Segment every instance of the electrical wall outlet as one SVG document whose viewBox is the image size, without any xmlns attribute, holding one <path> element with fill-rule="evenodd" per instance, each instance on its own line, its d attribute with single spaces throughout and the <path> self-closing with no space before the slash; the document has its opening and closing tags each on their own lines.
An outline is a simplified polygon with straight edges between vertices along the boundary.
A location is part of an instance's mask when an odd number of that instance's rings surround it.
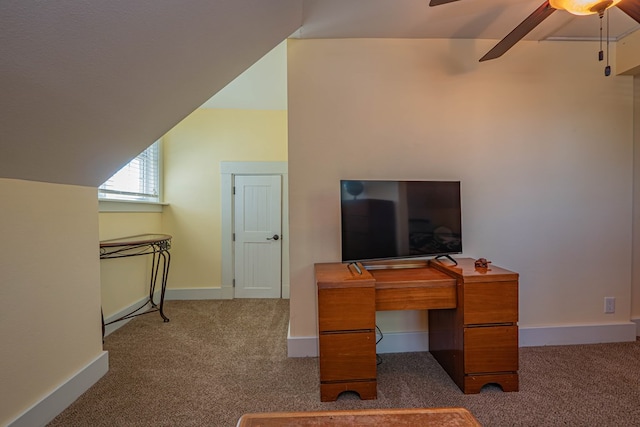
<svg viewBox="0 0 640 427">
<path fill-rule="evenodd" d="M 605 297 L 604 300 L 604 312 L 607 313 L 615 313 L 615 297 Z"/>
</svg>

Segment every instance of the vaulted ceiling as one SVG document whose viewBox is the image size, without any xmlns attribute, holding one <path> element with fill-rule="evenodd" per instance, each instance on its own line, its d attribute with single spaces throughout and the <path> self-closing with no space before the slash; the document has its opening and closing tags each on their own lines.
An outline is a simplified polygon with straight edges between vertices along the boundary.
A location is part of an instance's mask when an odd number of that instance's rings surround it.
<svg viewBox="0 0 640 427">
<path fill-rule="evenodd" d="M 304 0 L 304 22 L 299 34 L 306 38 L 341 38 L 364 37 L 393 38 L 434 38 L 501 39 L 542 4 L 545 0 L 457 0 L 434 7 L 429 6 L 430 0 Z M 599 19 L 597 15 L 579 16 L 572 15 L 565 11 L 556 11 L 524 38 L 528 40 L 593 40 L 599 37 Z M 639 24 L 619 9 L 613 8 L 609 12 L 610 37 L 616 39 L 640 28 Z M 638 0 L 623 0 L 627 2 L 638 2 Z"/>
<path fill-rule="evenodd" d="M 52 1 L 30 0 L 3 0 L 0 4 L 0 163 L 0 177 L 91 186 L 98 186 L 119 168 L 171 128 L 300 26 L 302 7 L 300 0 L 118 0 Z"/>
<path fill-rule="evenodd" d="M 427 0 L 156 0 L 92 0 L 78 1 L 2 0 L 0 7 L 0 177 L 92 186 L 99 185 L 122 165 L 171 128 L 287 37 L 320 38 L 375 37 L 460 38 L 501 39 L 541 4 L 542 0 L 462 0 L 430 8 Z M 525 38 L 532 40 L 596 39 L 599 35 L 598 16 L 576 17 L 560 10 L 551 16 Z M 640 25 L 617 9 L 610 13 L 610 36 L 614 40 L 638 29 Z"/>
</svg>

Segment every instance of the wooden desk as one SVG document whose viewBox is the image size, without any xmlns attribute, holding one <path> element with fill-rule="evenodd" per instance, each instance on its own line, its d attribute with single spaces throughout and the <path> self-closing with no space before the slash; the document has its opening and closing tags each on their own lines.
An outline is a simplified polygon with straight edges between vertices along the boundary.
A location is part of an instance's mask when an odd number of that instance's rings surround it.
<svg viewBox="0 0 640 427">
<path fill-rule="evenodd" d="M 237 427 L 301 427 L 324 426 L 340 427 L 363 426 L 430 426 L 439 427 L 443 426 L 458 427 L 480 427 L 481 425 L 473 415 L 466 408 L 417 408 L 415 409 L 389 409 L 301 412 L 261 413 L 243 415 L 237 423 Z"/>
<path fill-rule="evenodd" d="M 498 267 L 476 268 L 473 259 L 457 259 L 458 265 L 432 260 L 414 268 L 385 268 L 368 270 L 359 264 L 360 272 L 350 264 L 335 263 L 315 264 L 318 299 L 319 355 L 321 401 L 333 401 L 344 391 L 355 391 L 364 399 L 376 399 L 377 393 L 375 339 L 375 310 L 429 310 L 429 350 L 464 393 L 478 393 L 485 384 L 496 383 L 505 391 L 518 391 L 518 274 Z"/>
</svg>

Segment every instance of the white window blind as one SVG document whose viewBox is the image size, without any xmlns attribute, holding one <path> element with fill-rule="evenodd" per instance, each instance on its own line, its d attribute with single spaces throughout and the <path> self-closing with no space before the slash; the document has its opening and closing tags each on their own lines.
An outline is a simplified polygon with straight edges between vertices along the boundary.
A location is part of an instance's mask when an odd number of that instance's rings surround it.
<svg viewBox="0 0 640 427">
<path fill-rule="evenodd" d="M 158 140 L 117 172 L 98 188 L 98 198 L 102 200 L 107 200 L 155 202 L 160 202 L 160 142 Z"/>
</svg>

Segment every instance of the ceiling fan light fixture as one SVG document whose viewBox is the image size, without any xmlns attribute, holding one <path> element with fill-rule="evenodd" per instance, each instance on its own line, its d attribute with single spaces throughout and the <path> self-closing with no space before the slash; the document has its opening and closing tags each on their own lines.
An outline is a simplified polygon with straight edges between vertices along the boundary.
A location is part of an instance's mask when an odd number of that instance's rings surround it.
<svg viewBox="0 0 640 427">
<path fill-rule="evenodd" d="M 549 4 L 556 9 L 565 10 L 570 13 L 576 15 L 602 14 L 605 10 L 618 4 L 621 0 L 549 0 Z"/>
</svg>

